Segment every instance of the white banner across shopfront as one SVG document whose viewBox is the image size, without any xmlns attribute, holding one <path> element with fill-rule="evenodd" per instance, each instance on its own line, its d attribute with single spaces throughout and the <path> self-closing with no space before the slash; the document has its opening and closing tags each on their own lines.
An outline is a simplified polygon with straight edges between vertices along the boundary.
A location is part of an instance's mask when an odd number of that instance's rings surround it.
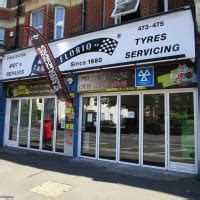
<svg viewBox="0 0 200 200">
<path fill-rule="evenodd" d="M 68 72 L 78 70 L 82 71 L 84 70 L 114 66 L 128 65 L 148 62 L 162 62 L 167 59 L 190 59 L 195 58 L 195 42 L 194 21 L 192 15 L 191 9 L 183 9 L 178 11 L 143 19 L 130 23 L 85 34 L 75 37 L 48 43 L 52 51 L 61 71 Z M 43 69 L 40 64 L 35 52 L 33 48 L 29 48 L 9 53 L 4 56 L 2 70 L 2 79 L 4 80 L 41 75 Z"/>
</svg>

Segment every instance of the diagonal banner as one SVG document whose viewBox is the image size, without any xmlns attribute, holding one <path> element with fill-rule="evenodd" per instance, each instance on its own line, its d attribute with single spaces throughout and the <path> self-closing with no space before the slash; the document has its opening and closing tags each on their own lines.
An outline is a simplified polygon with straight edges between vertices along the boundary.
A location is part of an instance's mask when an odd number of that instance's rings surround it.
<svg viewBox="0 0 200 200">
<path fill-rule="evenodd" d="M 62 76 L 57 64 L 51 51 L 46 41 L 42 35 L 34 28 L 29 26 L 24 26 L 24 32 L 25 30 L 28 34 L 32 44 L 34 47 L 40 61 L 44 69 L 44 71 L 49 81 L 49 83 L 52 88 L 54 92 L 61 101 L 70 102 L 71 104 L 73 103 L 69 93 L 65 84 Z"/>
</svg>

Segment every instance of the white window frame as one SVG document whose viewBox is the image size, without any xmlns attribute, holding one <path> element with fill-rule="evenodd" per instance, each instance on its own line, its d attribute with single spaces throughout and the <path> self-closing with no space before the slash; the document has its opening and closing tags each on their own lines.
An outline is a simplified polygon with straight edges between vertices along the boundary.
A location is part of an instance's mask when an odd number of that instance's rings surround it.
<svg viewBox="0 0 200 200">
<path fill-rule="evenodd" d="M 43 31 L 42 32 L 43 35 L 44 29 L 44 10 L 42 9 L 39 10 L 37 10 L 31 13 L 30 18 L 30 25 L 31 27 L 33 23 L 32 19 L 33 21 L 33 14 L 37 12 L 41 12 L 39 11 L 43 12 L 43 22 L 42 26 L 35 27 L 33 28 L 37 28 L 35 29 L 40 28 L 42 27 Z M 30 47 L 32 44 L 30 38 L 28 44 Z"/>
<path fill-rule="evenodd" d="M 121 22 L 121 16 L 123 15 L 116 15 L 118 16 L 114 16 L 114 24 L 120 24 Z M 134 11 L 130 11 L 132 12 L 128 11 L 122 14 L 124 15 L 129 14 L 133 12 L 136 12 Z M 137 10 L 140 3 L 140 0 L 138 0 L 138 1 L 136 6 Z M 115 0 L 115 8 L 118 4 L 118 0 Z M 121 4 L 123 4 L 122 2 Z M 112 18 L 112 15 L 111 16 Z"/>
<path fill-rule="evenodd" d="M 114 16 L 113 13 L 116 8 L 118 5 L 121 5 L 127 2 L 119 3 L 117 2 L 120 0 L 115 0 L 115 7 L 111 15 L 111 17 L 117 18 L 115 17 L 122 17 L 120 16 L 125 15 L 131 13 L 136 12 L 140 3 L 140 0 L 137 0 L 137 2 L 135 8 L 122 13 L 123 14 L 119 14 Z"/>
<path fill-rule="evenodd" d="M 164 12 L 167 12 L 169 9 L 169 1 L 167 0 L 163 0 L 164 6 Z M 114 19 L 114 24 L 120 24 L 121 22 L 121 15 L 119 16 L 115 16 Z M 115 0 L 115 7 L 116 7 L 118 0 Z"/>
<path fill-rule="evenodd" d="M 64 143 L 64 152 L 57 152 L 56 149 L 57 126 L 57 115 L 58 111 L 57 108 L 58 104 L 58 100 L 56 96 L 50 95 L 52 96 L 43 96 L 29 97 L 25 97 L 7 98 L 6 103 L 6 118 L 4 126 L 5 126 L 4 130 L 5 136 L 4 142 L 4 146 L 16 147 L 20 149 L 25 149 L 35 151 L 40 151 L 49 153 L 53 154 L 64 155 L 69 156 L 67 151 L 65 151 L 66 148 Z M 45 150 L 42 148 L 43 142 L 43 138 L 44 118 L 44 111 L 45 113 L 44 106 L 44 99 L 54 98 L 54 116 L 53 127 L 54 127 L 53 131 L 52 150 L 52 151 Z M 41 115 L 40 120 L 41 122 L 39 131 L 40 135 L 39 147 L 36 149 L 30 147 L 31 142 L 31 138 L 32 118 L 32 101 L 35 99 L 42 99 L 41 106 Z M 25 99 L 29 99 L 29 117 L 27 141 L 27 147 L 23 147 L 19 146 L 20 123 L 21 109 L 21 101 Z M 18 101 L 18 115 L 17 132 L 17 136 L 16 141 L 9 140 L 9 133 L 10 121 L 11 103 L 14 99 Z"/>
<path fill-rule="evenodd" d="M 0 8 L 7 8 L 7 0 L 0 0 L 0 2 L 2 1 L 3 1 L 1 5 L 1 2 L 0 4 Z"/>
<path fill-rule="evenodd" d="M 33 14 L 39 12 L 43 12 L 43 21 L 42 26 L 34 27 L 35 29 L 42 28 L 44 33 L 44 28 L 43 30 L 44 26 L 44 10 L 42 9 L 38 10 L 37 10 L 31 13 L 30 25 L 32 26 L 33 22 Z"/>
<path fill-rule="evenodd" d="M 5 29 L 0 27 L 0 32 L 2 29 L 3 35 L 3 40 L 1 41 L 0 39 L 0 44 L 4 45 L 5 41 Z"/>
<path fill-rule="evenodd" d="M 59 39 L 61 38 L 56 38 L 57 26 L 57 25 L 56 19 L 57 11 L 58 8 L 62 8 L 64 12 L 63 13 L 63 21 L 62 30 L 61 39 L 64 35 L 64 30 L 65 16 L 65 8 L 60 6 L 56 6 L 55 8 L 54 23 L 54 39 Z"/>
<path fill-rule="evenodd" d="M 81 95 L 79 101 L 79 111 L 80 115 L 79 117 L 78 136 L 79 134 L 78 141 L 78 157 L 82 158 L 86 158 L 96 160 L 100 160 L 109 162 L 114 163 L 118 163 L 131 165 L 152 168 L 166 170 L 182 172 L 197 174 L 198 170 L 197 137 L 197 131 L 198 123 L 197 125 L 198 105 L 198 92 L 196 88 L 183 88 L 181 89 L 174 89 L 137 91 L 122 92 L 96 93 L 86 93 Z M 100 97 L 107 96 L 117 96 L 118 116 L 120 116 L 121 95 L 139 95 L 139 103 L 140 101 L 139 110 L 140 115 L 139 122 L 139 163 L 129 163 L 121 161 L 120 160 L 120 117 L 119 117 L 116 134 L 116 160 L 100 159 L 99 156 L 99 147 L 100 125 Z M 186 93 L 188 92 L 193 93 L 194 123 L 194 134 L 195 142 L 194 140 L 195 150 L 195 164 L 178 163 L 172 162 L 170 160 L 170 116 L 169 110 L 170 106 L 169 95 L 175 93 Z M 164 94 L 165 126 L 165 167 L 160 167 L 148 165 L 143 165 L 143 137 L 144 133 L 143 126 L 144 113 L 143 111 L 144 103 L 143 99 L 145 94 Z M 81 154 L 81 150 L 82 124 L 82 115 L 83 97 L 97 97 L 97 105 L 98 109 L 97 114 L 96 139 L 96 153 L 94 157 L 85 156 Z"/>
<path fill-rule="evenodd" d="M 164 0 L 164 12 L 167 12 L 168 10 L 168 6 L 169 8 L 168 4 L 168 0 Z"/>
</svg>

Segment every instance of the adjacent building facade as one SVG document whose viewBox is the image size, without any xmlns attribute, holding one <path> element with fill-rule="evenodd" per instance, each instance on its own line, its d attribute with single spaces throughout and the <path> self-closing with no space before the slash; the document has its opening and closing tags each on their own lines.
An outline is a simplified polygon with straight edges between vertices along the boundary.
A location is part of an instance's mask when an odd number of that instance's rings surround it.
<svg viewBox="0 0 200 200">
<path fill-rule="evenodd" d="M 198 3 L 187 0 L 159 0 L 151 1 L 147 0 L 111 1 L 102 0 L 42 1 L 20 1 L 11 10 L 17 12 L 9 28 L 4 27 L 5 50 L 12 50 L 5 53 L 3 57 L 1 79 L 2 107 L 0 111 L 0 116 L 6 121 L 0 125 L 3 130 L 1 136 L 3 145 L 32 150 L 57 153 L 73 157 L 82 157 L 90 159 L 105 160 L 118 163 L 194 173 L 198 173 L 200 158 L 200 151 L 198 147 L 200 135 L 198 127 L 199 117 L 198 94 L 199 83 L 198 34 Z M 59 100 L 52 91 L 45 77 L 44 71 L 39 59 L 27 36 L 23 31 L 23 25 L 29 25 L 34 27 L 42 33 L 48 42 L 65 81 L 67 87 L 74 101 L 74 109 L 69 105 Z"/>
</svg>

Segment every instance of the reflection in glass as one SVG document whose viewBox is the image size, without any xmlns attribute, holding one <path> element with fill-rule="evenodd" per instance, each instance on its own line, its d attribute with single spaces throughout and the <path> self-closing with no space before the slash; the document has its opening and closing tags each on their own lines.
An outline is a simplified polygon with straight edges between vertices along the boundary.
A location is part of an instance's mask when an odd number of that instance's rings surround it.
<svg viewBox="0 0 200 200">
<path fill-rule="evenodd" d="M 193 93 L 173 93 L 175 94 L 170 94 L 170 161 L 175 162 L 181 163 L 194 164 L 195 162 L 195 155 L 194 134 L 194 119 L 193 98 Z"/>
<path fill-rule="evenodd" d="M 39 149 L 40 141 L 40 134 L 41 118 L 42 103 L 42 99 L 32 99 L 32 108 L 31 123 L 30 140 L 30 147 L 34 149 Z"/>
<path fill-rule="evenodd" d="M 99 157 L 101 158 L 115 160 L 116 158 L 116 126 L 118 117 L 117 112 L 117 97 L 115 96 L 103 96 L 105 97 L 101 97 L 101 114 L 100 125 L 99 152 Z"/>
<path fill-rule="evenodd" d="M 45 150 L 52 151 L 53 149 L 53 132 L 54 126 L 53 128 L 54 120 L 54 115 L 55 103 L 55 99 L 53 98 L 45 98 L 44 101 L 44 110 L 43 127 L 43 138 L 42 149 Z"/>
<path fill-rule="evenodd" d="M 29 116 L 30 100 L 28 99 L 22 99 L 21 102 L 21 109 L 20 120 L 19 137 L 19 146 L 23 147 L 27 147 L 28 143 L 28 132 L 29 120 Z"/>
<path fill-rule="evenodd" d="M 11 103 L 10 121 L 9 130 L 9 140 L 16 141 L 17 139 L 17 133 L 18 117 L 19 101 L 17 100 L 12 100 Z"/>
<path fill-rule="evenodd" d="M 58 100 L 57 118 L 57 122 L 56 139 L 56 152 L 60 152 L 63 153 L 64 151 L 64 142 L 65 126 L 65 111 L 66 103 L 62 101 Z"/>
<path fill-rule="evenodd" d="M 83 98 L 82 123 L 82 128 L 81 147 L 81 155 L 93 157 L 95 157 L 96 145 L 96 125 L 97 107 L 97 97 L 85 97 Z"/>
<path fill-rule="evenodd" d="M 138 163 L 139 158 L 139 96 L 137 95 L 127 95 L 125 96 L 121 96 L 121 110 L 120 131 L 120 161 L 124 161 L 129 162 Z"/>
<path fill-rule="evenodd" d="M 148 165 L 164 167 L 165 165 L 165 122 L 164 115 L 165 117 L 164 110 L 164 94 L 145 94 L 144 97 L 144 126 L 143 147 L 143 163 L 144 165 Z"/>
</svg>

